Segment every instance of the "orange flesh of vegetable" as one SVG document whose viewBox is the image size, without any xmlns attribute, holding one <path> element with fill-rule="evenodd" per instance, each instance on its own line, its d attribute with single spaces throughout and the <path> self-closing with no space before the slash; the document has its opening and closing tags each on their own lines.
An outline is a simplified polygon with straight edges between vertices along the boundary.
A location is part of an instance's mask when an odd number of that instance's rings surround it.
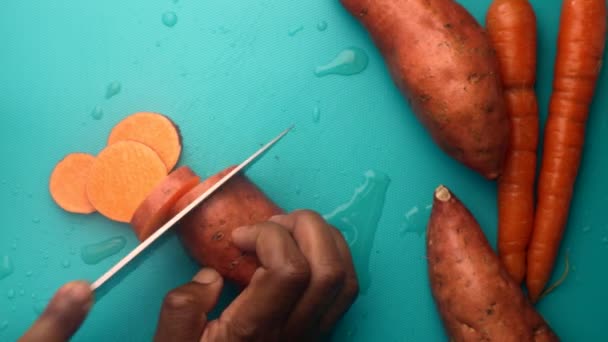
<svg viewBox="0 0 608 342">
<path fill-rule="evenodd" d="M 179 159 L 182 150 L 180 134 L 176 125 L 168 118 L 161 114 L 150 112 L 138 112 L 127 117 L 114 126 L 110 133 L 108 140 L 108 145 L 114 144 L 120 141 L 131 140 L 145 144 L 154 150 L 160 157 L 166 166 L 166 171 L 168 172 L 173 169 Z"/>
<path fill-rule="evenodd" d="M 58 206 L 69 212 L 83 214 L 89 214 L 95 212 L 95 209 L 88 199 L 86 192 L 86 183 L 92 165 L 96 157 L 86 153 L 72 153 L 67 155 L 56 165 L 51 174 L 49 184 L 49 189 L 51 196 Z"/>
<path fill-rule="evenodd" d="M 105 148 L 100 152 L 92 166 L 86 186 L 87 195 L 91 203 L 99 213 L 108 218 L 115 221 L 128 223 L 137 208 L 150 192 L 166 175 L 166 167 L 156 152 L 146 145 L 135 141 L 120 141 Z"/>
<path fill-rule="evenodd" d="M 135 212 L 131 221 L 131 225 L 139 240 L 142 241 L 149 237 L 169 219 L 169 213 L 174 204 L 186 193 L 200 182 L 200 178 L 187 166 L 182 166 L 167 176 L 161 183 L 157 185 L 141 204 Z"/>
</svg>

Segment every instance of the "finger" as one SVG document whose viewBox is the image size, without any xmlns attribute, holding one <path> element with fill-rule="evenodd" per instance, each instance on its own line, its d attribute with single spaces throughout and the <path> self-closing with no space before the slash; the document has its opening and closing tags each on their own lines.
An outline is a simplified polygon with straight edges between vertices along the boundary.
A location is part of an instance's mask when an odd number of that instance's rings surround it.
<svg viewBox="0 0 608 342">
<path fill-rule="evenodd" d="M 171 341 L 199 341 L 207 322 L 207 314 L 216 305 L 223 286 L 223 280 L 219 274 L 214 270 L 209 268 L 204 268 L 195 275 L 192 281 L 169 292 L 164 299 L 154 340 L 158 342 Z"/>
<path fill-rule="evenodd" d="M 67 341 L 78 329 L 86 317 L 93 303 L 93 293 L 88 283 L 81 281 L 74 281 L 66 284 L 57 291 L 41 315 L 19 341 L 24 342 L 45 341 L 54 342 Z"/>
<path fill-rule="evenodd" d="M 293 212 L 289 215 L 271 218 L 289 228 L 311 267 L 311 279 L 308 287 L 295 308 L 290 315 L 285 328 L 286 339 L 292 340 L 318 330 L 321 317 L 333 302 L 337 295 L 342 289 L 346 276 L 345 265 L 332 233 L 331 228 L 321 216 L 313 211 L 301 210 Z"/>
<path fill-rule="evenodd" d="M 282 324 L 300 296 L 306 287 L 310 276 L 309 266 L 292 237 L 286 229 L 275 223 L 267 222 L 237 229 L 232 234 L 233 242 L 241 249 L 247 251 L 255 251 L 261 264 L 254 274 L 249 284 L 241 293 L 224 311 L 219 320 L 223 327 L 217 330 L 226 329 L 232 338 L 236 340 L 247 340 L 256 336 L 261 332 L 266 332 L 277 326 L 278 322 Z"/>
<path fill-rule="evenodd" d="M 329 332 L 342 316 L 350 307 L 357 297 L 359 293 L 359 285 L 355 267 L 353 261 L 349 246 L 340 231 L 332 227 L 330 230 L 333 236 L 345 266 L 345 272 L 346 272 L 344 285 L 332 304 L 322 318 L 320 326 L 322 332 Z"/>
</svg>

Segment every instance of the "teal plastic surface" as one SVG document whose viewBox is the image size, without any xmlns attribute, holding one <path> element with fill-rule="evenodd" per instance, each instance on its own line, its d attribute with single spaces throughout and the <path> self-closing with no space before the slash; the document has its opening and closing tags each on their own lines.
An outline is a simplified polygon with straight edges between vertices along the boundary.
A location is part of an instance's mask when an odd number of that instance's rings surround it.
<svg viewBox="0 0 608 342">
<path fill-rule="evenodd" d="M 370 278 L 367 286 L 334 333 L 335 341 L 434 341 L 447 340 L 430 294 L 425 261 L 424 231 L 434 188 L 441 183 L 448 185 L 475 214 L 493 245 L 496 238 L 496 186 L 442 154 L 420 125 L 390 79 L 384 62 L 365 31 L 335 0 L 125 1 L 22 0 L 5 3 L 0 29 L 3 38 L 0 61 L 0 149 L 3 160 L 0 172 L 0 197 L 2 220 L 0 231 L 0 267 L 11 261 L 12 273 L 0 280 L 0 341 L 13 341 L 28 328 L 45 302 L 61 284 L 74 279 L 94 280 L 138 244 L 129 226 L 112 222 L 96 214 L 85 216 L 66 213 L 53 203 L 48 192 L 48 177 L 55 164 L 67 153 L 81 151 L 95 154 L 104 147 L 111 126 L 135 111 L 156 111 L 170 116 L 182 129 L 184 150 L 180 165 L 189 165 L 204 177 L 241 160 L 292 123 L 297 127 L 248 171 L 248 175 L 285 209 L 310 208 L 328 215 L 352 198 L 370 172 L 390 178 L 385 196 L 379 222 L 362 225 L 352 249 L 360 272 Z M 608 143 L 608 71 L 604 67 L 588 124 L 587 141 L 565 237 L 552 282 L 563 271 L 565 252 L 569 251 L 571 270 L 566 282 L 537 306 L 564 341 L 606 340 L 608 233 L 605 205 L 608 195 L 606 147 Z M 163 296 L 171 289 L 189 280 L 199 267 L 189 259 L 174 233 L 170 233 L 98 300 L 87 320 L 75 336 L 74 341 L 146 341 L 152 338 Z M 539 21 L 538 94 L 544 123 L 551 85 L 560 6 L 554 0 L 533 1 Z M 318 77 L 314 72 L 351 46 L 364 50 L 369 58 L 365 69 L 352 75 L 334 74 Z M 79 257 L 83 246 L 122 236 L 127 246 L 99 263 L 87 264 Z M 481 21 L 490 1 L 460 1 Z"/>
</svg>

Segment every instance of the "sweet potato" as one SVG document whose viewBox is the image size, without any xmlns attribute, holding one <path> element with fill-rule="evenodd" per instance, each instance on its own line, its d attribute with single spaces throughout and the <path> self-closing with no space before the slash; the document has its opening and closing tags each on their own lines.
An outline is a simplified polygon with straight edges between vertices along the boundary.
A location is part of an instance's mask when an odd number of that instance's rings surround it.
<svg viewBox="0 0 608 342">
<path fill-rule="evenodd" d="M 485 31 L 473 17 L 459 4 L 451 0 L 341 0 L 342 5 L 366 28 L 383 57 L 393 80 L 411 106 L 416 116 L 439 146 L 449 155 L 489 179 L 495 179 L 500 175 L 509 141 L 510 125 L 505 106 L 497 59 Z"/>
<path fill-rule="evenodd" d="M 238 227 L 262 222 L 274 215 L 285 213 L 274 203 L 253 183 L 243 173 L 238 173 L 208 198 L 181 219 L 177 227 L 180 240 L 192 258 L 201 264 L 215 268 L 221 275 L 239 285 L 244 286 L 248 284 L 259 263 L 255 255 L 242 252 L 232 243 L 231 232 Z M 236 166 L 232 166 L 210 177 L 192 189 L 177 202 L 173 208 L 172 215 L 176 214 L 212 186 Z"/>
<path fill-rule="evenodd" d="M 524 295 L 521 289 L 510 276 L 492 249 L 473 215 L 450 190 L 440 185 L 435 191 L 433 205 L 427 232 L 427 248 L 428 270 L 433 296 L 448 334 L 453 341 L 559 341 L 556 335 Z"/>
<path fill-rule="evenodd" d="M 139 240 L 142 241 L 146 239 L 165 223 L 170 218 L 169 213 L 177 201 L 186 193 L 200 182 L 200 178 L 187 166 L 181 166 L 170 174 L 154 188 L 133 214 L 130 224 Z"/>
</svg>

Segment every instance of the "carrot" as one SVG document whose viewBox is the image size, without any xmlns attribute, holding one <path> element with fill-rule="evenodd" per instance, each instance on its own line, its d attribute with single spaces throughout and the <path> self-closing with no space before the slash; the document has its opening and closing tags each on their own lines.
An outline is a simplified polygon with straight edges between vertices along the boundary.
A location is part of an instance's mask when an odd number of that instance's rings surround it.
<svg viewBox="0 0 608 342">
<path fill-rule="evenodd" d="M 131 225 L 139 240 L 143 241 L 151 235 L 167 221 L 169 217 L 169 213 L 173 206 L 181 197 L 195 186 L 199 184 L 200 179 L 188 166 L 182 166 L 171 173 L 160 183 L 156 186 L 139 206 L 133 215 L 131 221 Z"/>
<path fill-rule="evenodd" d="M 167 173 L 174 168 L 177 162 L 181 153 L 181 138 L 177 126 L 167 117 L 161 114 L 149 112 L 139 112 L 128 116 L 113 127 L 108 138 L 108 145 L 125 140 L 132 140 L 140 142 L 147 145 L 155 151 L 156 151 L 166 166 Z"/>
<path fill-rule="evenodd" d="M 502 174 L 498 180 L 498 239 L 497 246 L 501 260 L 508 272 L 519 285 L 524 280 L 526 268 L 526 252 L 534 221 L 534 185 L 535 181 L 539 124 L 537 99 L 534 88 L 536 77 L 536 18 L 533 8 L 527 0 L 494 0 L 488 10 L 486 17 L 487 32 L 497 54 L 508 114 L 511 122 L 510 141 Z"/>
<path fill-rule="evenodd" d="M 599 73 L 606 40 L 606 0 L 565 0 L 562 5 L 554 72 L 553 91 L 550 99 L 548 119 L 545 127 L 544 148 L 537 192 L 537 202 L 534 226 L 527 257 L 527 268 L 526 281 L 530 298 L 533 302 L 537 301 L 551 274 L 568 218 L 570 204 L 581 158 L 585 136 L 585 128 Z"/>
<path fill-rule="evenodd" d="M 95 157 L 86 153 L 70 153 L 57 163 L 51 174 L 49 184 L 49 190 L 52 198 L 58 206 L 67 211 L 72 213 L 89 214 L 95 212 L 95 209 L 88 199 L 86 192 L 86 183 L 91 166 L 95 160 Z"/>
<path fill-rule="evenodd" d="M 126 223 L 130 221 L 135 210 L 151 191 L 166 175 L 166 167 L 156 152 L 146 145 L 135 141 L 121 141 L 104 148 L 99 154 L 92 165 L 86 186 L 87 195 L 91 203 L 99 213 L 112 220 Z"/>
</svg>

